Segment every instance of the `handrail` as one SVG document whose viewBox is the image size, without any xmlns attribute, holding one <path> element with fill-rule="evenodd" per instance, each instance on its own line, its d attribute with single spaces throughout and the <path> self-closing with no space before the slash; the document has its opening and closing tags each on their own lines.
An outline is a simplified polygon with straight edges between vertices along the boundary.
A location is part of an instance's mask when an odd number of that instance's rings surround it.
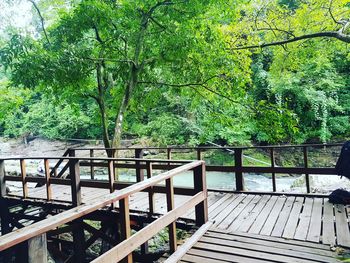
<svg viewBox="0 0 350 263">
<path fill-rule="evenodd" d="M 135 150 L 135 157 L 139 158 L 143 156 L 143 152 L 149 150 L 165 150 L 167 154 L 167 159 L 172 161 L 167 164 L 171 164 L 173 160 L 171 157 L 173 152 L 177 150 L 192 150 L 197 152 L 197 159 L 202 160 L 202 153 L 208 150 L 226 150 L 232 152 L 234 156 L 234 165 L 207 165 L 207 171 L 228 172 L 235 172 L 235 191 L 245 191 L 244 177 L 244 173 L 271 173 L 272 177 L 272 188 L 273 192 L 277 192 L 276 177 L 276 173 L 297 174 L 301 174 L 305 175 L 306 189 L 307 194 L 311 192 L 310 179 L 310 174 L 321 174 L 336 175 L 336 172 L 334 168 L 318 167 L 310 167 L 308 155 L 308 148 L 327 147 L 341 147 L 343 143 L 331 143 L 327 144 L 313 144 L 291 145 L 252 146 L 239 146 L 241 147 L 232 146 L 224 147 L 226 146 L 185 147 L 172 146 L 164 147 L 116 148 L 111 148 L 107 149 L 99 147 L 87 148 L 71 148 L 72 151 L 90 151 L 91 156 L 96 151 L 102 150 L 104 151 L 108 150 L 112 151 L 123 150 Z M 302 149 L 303 160 L 304 164 L 303 167 L 282 167 L 275 164 L 275 151 L 279 149 Z M 244 158 L 252 159 L 253 158 L 242 153 L 246 150 L 250 150 L 252 149 L 261 149 L 266 151 L 270 156 L 270 165 L 267 161 L 263 163 L 270 166 L 263 167 L 255 166 L 247 166 L 242 163 Z M 137 178 L 139 178 L 142 171 L 138 168 Z M 93 166 L 90 167 L 93 171 Z"/>
<path fill-rule="evenodd" d="M 109 255 L 117 252 L 119 256 L 126 256 L 130 254 L 138 244 L 142 244 L 159 231 L 159 225 L 164 227 L 170 224 L 175 228 L 174 221 L 191 208 L 196 206 L 196 221 L 197 225 L 203 225 L 207 220 L 207 206 L 206 201 L 207 195 L 205 179 L 205 165 L 204 161 L 194 161 L 145 180 L 118 191 L 109 194 L 91 203 L 81 205 L 26 227 L 4 235 L 0 237 L 0 252 L 20 243 L 43 234 L 63 224 L 73 221 L 104 207 L 119 201 L 122 215 L 126 220 L 129 216 L 129 210 L 128 205 L 129 196 L 154 186 L 163 181 L 167 181 L 168 193 L 167 191 L 168 204 L 174 203 L 174 196 L 172 178 L 177 175 L 186 171 L 194 170 L 194 187 L 196 194 L 188 201 L 180 207 L 175 208 L 168 205 L 168 213 L 131 237 L 130 236 L 130 225 L 126 225 L 126 230 L 129 234 L 124 237 L 127 241 L 121 242 L 118 246 L 107 252 L 105 256 L 97 259 L 96 262 L 103 262 L 102 258 L 106 258 Z M 172 231 L 172 236 L 173 240 L 169 240 L 176 246 L 176 232 Z"/>
<path fill-rule="evenodd" d="M 181 150 L 195 150 L 197 149 L 208 150 L 223 149 L 221 150 L 230 149 L 254 149 L 287 148 L 291 148 L 314 147 L 324 147 L 341 146 L 344 144 L 342 143 L 327 143 L 323 144 L 312 144 L 290 145 L 280 145 L 258 146 L 224 146 L 218 147 L 210 146 L 188 147 L 178 146 L 156 147 L 126 147 L 114 148 L 92 147 L 73 147 L 69 149 L 77 151 L 90 150 L 133 150 L 137 149 L 152 150 L 164 150 L 168 149 Z"/>
</svg>

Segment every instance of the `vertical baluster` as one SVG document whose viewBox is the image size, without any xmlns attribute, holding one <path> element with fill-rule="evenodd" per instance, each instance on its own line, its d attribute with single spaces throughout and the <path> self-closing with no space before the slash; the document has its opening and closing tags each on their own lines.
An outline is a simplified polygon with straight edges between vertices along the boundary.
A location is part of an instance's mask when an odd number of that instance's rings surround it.
<svg viewBox="0 0 350 263">
<path fill-rule="evenodd" d="M 205 168 L 205 163 L 203 162 L 204 163 L 193 169 L 194 179 L 194 190 L 195 194 L 199 193 L 200 192 L 204 192 L 207 197 L 206 171 Z M 208 221 L 208 213 L 207 198 L 204 198 L 206 199 L 195 206 L 196 224 L 198 226 L 200 226 L 204 224 Z"/>
<path fill-rule="evenodd" d="M 202 150 L 199 148 L 197 148 L 197 160 L 202 160 Z"/>
<path fill-rule="evenodd" d="M 79 159 L 69 159 L 69 168 L 71 184 L 72 202 L 72 206 L 80 206 L 82 202 L 81 193 L 80 174 Z M 78 219 L 74 221 L 73 236 L 74 259 L 77 262 L 85 262 L 85 238 L 84 231 L 82 225 L 83 221 L 82 219 Z"/>
<path fill-rule="evenodd" d="M 23 193 L 23 197 L 26 198 L 28 197 L 28 189 L 26 179 L 26 163 L 24 159 L 20 159 L 21 178 L 22 184 Z"/>
<path fill-rule="evenodd" d="M 235 148 L 234 151 L 235 169 L 236 188 L 236 191 L 244 191 L 244 179 L 242 170 L 243 162 L 243 155 L 242 153 L 243 149 L 241 148 Z"/>
<path fill-rule="evenodd" d="M 308 157 L 307 146 L 303 146 L 303 150 L 304 162 L 304 166 L 307 170 L 308 166 Z M 310 193 L 310 185 L 309 174 L 305 173 L 305 177 L 306 187 L 307 193 Z"/>
<path fill-rule="evenodd" d="M 10 223 L 10 217 L 8 203 L 5 198 L 7 194 L 6 186 L 5 173 L 5 162 L 4 160 L 0 160 L 0 207 L 1 207 L 0 211 L 0 215 L 1 221 L 0 219 L 1 229 L 1 234 L 4 235 L 10 232 L 11 232 Z"/>
<path fill-rule="evenodd" d="M 154 200 L 154 194 L 153 187 L 150 187 L 148 194 L 149 202 L 149 208 L 150 214 L 153 214 L 154 212 L 154 205 L 155 207 Z M 153 173 L 152 164 L 151 162 L 147 162 L 147 177 L 148 179 L 151 178 Z"/>
<path fill-rule="evenodd" d="M 47 196 L 47 200 L 51 200 L 52 198 L 52 190 L 50 180 L 50 172 L 49 161 L 48 159 L 44 159 L 45 178 L 46 188 Z"/>
<path fill-rule="evenodd" d="M 91 160 L 90 161 L 90 166 L 91 164 L 90 169 L 91 180 L 94 180 L 95 170 L 94 171 L 94 166 L 93 162 L 95 161 Z M 94 150 L 92 149 L 90 149 L 90 157 L 93 158 L 94 156 Z"/>
<path fill-rule="evenodd" d="M 121 239 L 124 240 L 128 239 L 131 235 L 130 221 L 129 208 L 129 197 L 125 197 L 125 198 L 119 201 L 120 212 L 121 228 Z M 122 262 L 129 263 L 133 263 L 132 254 L 131 252 L 127 257 L 122 260 Z"/>
<path fill-rule="evenodd" d="M 275 166 L 275 163 L 274 148 L 272 147 L 271 146 L 270 151 L 271 166 L 274 170 Z M 273 192 L 276 192 L 276 176 L 275 172 L 272 172 L 272 180 Z"/>
<path fill-rule="evenodd" d="M 166 180 L 166 190 L 167 204 L 167 208 L 168 212 L 174 209 L 174 195 L 173 178 L 170 178 Z M 172 222 L 168 227 L 169 231 L 169 241 L 170 253 L 172 253 L 176 251 L 177 246 L 176 227 L 176 222 Z"/>
<path fill-rule="evenodd" d="M 141 169 L 141 162 L 139 161 L 137 161 L 135 162 L 136 166 L 136 178 L 137 182 L 139 182 L 144 180 L 144 171 L 145 170 Z M 135 149 L 135 158 L 138 159 L 142 159 L 144 154 L 144 153 L 143 149 Z"/>
<path fill-rule="evenodd" d="M 108 169 L 109 181 L 109 185 L 110 193 L 114 192 L 114 181 L 115 177 L 114 172 L 115 172 L 114 167 L 114 161 L 112 160 L 108 160 Z"/>
<path fill-rule="evenodd" d="M 170 160 L 172 159 L 172 149 L 171 148 L 167 148 L 167 159 Z M 168 166 L 172 165 L 170 164 L 172 163 L 168 162 Z M 170 167 L 168 167 L 168 170 L 170 170 Z"/>
</svg>

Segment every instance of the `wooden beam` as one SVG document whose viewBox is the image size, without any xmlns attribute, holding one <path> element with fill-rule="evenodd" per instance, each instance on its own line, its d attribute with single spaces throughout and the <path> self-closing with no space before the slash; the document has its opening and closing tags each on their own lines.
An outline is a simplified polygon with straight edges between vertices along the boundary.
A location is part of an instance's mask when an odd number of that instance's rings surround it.
<svg viewBox="0 0 350 263">
<path fill-rule="evenodd" d="M 195 207 L 195 214 L 196 226 L 200 226 L 204 224 L 208 221 L 208 210 L 207 197 L 207 193 L 206 174 L 205 165 L 203 162 L 203 164 L 195 168 L 193 174 L 194 172 L 194 189 L 196 193 L 200 192 L 204 192 L 206 196 L 206 198 L 200 203 Z"/>
<path fill-rule="evenodd" d="M 131 234 L 130 222 L 129 205 L 129 197 L 125 197 L 125 198 L 119 201 L 120 212 L 120 216 L 121 230 L 120 228 L 121 236 L 121 240 L 126 240 L 130 238 Z M 126 263 L 131 263 L 133 262 L 132 255 L 132 250 L 130 251 L 129 249 L 129 253 L 122 259 L 121 260 Z"/>
<path fill-rule="evenodd" d="M 82 203 L 81 192 L 80 173 L 79 165 L 79 161 L 77 160 L 70 160 L 69 163 L 69 169 L 71 182 L 72 202 L 73 206 L 78 206 Z"/>
<path fill-rule="evenodd" d="M 243 163 L 242 156 L 243 158 L 242 149 L 240 148 L 236 148 L 234 151 L 235 170 L 236 191 L 244 191 L 244 180 L 242 168 L 243 167 Z"/>
<path fill-rule="evenodd" d="M 94 169 L 93 160 L 91 160 L 90 163 L 91 163 L 90 172 L 91 180 L 94 180 L 95 171 Z M 90 157 L 93 158 L 94 156 L 94 149 L 90 149 Z"/>
<path fill-rule="evenodd" d="M 110 263 L 119 261 L 125 257 L 132 251 L 133 251 L 148 240 L 159 232 L 159 231 L 178 219 L 181 216 L 196 205 L 201 202 L 206 198 L 206 194 L 202 192 L 197 194 L 189 200 L 179 207 L 176 208 L 153 222 L 146 227 L 142 229 L 138 232 L 130 237 L 129 239 L 122 242 L 113 248 L 96 259 L 91 262 L 95 263 Z"/>
<path fill-rule="evenodd" d="M 50 178 L 50 174 L 49 161 L 48 159 L 44 159 L 45 175 L 46 185 L 47 199 L 49 202 L 52 198 L 52 192 Z"/>
<path fill-rule="evenodd" d="M 26 179 L 26 164 L 25 159 L 20 159 L 21 178 L 22 182 L 23 198 L 27 198 L 28 196 L 28 189 Z"/>
<path fill-rule="evenodd" d="M 153 186 L 149 188 L 148 196 L 149 200 L 149 210 L 150 214 L 154 214 L 155 209 L 154 194 L 154 188 Z M 147 177 L 148 179 L 152 178 L 153 171 L 152 167 L 152 163 L 147 163 Z M 166 192 L 166 189 L 165 190 Z"/>
<path fill-rule="evenodd" d="M 32 238 L 28 240 L 28 263 L 47 263 L 48 256 L 47 247 L 47 243 L 46 234 L 43 234 Z"/>
<path fill-rule="evenodd" d="M 176 252 L 171 255 L 164 263 L 175 263 L 179 262 L 184 255 L 196 244 L 199 240 L 209 229 L 213 224 L 213 222 L 208 221 L 208 222 L 199 228 L 190 238 L 186 240 L 186 242 L 180 246 L 179 247 Z"/>
<path fill-rule="evenodd" d="M 136 181 L 139 182 L 144 180 L 144 171 L 142 167 L 141 166 L 141 162 L 138 160 L 136 162 L 135 160 L 136 170 Z M 143 158 L 144 153 L 143 149 L 141 149 L 137 148 L 136 150 L 135 148 L 135 159 L 141 159 Z"/>
<path fill-rule="evenodd" d="M 167 205 L 167 211 L 169 212 L 173 210 L 174 208 L 174 195 L 173 182 L 172 178 L 170 178 L 166 180 L 166 187 L 167 191 L 166 195 Z M 169 236 L 169 243 L 170 253 L 174 253 L 176 251 L 177 245 L 176 227 L 176 223 L 174 222 L 173 222 L 168 226 Z"/>
</svg>

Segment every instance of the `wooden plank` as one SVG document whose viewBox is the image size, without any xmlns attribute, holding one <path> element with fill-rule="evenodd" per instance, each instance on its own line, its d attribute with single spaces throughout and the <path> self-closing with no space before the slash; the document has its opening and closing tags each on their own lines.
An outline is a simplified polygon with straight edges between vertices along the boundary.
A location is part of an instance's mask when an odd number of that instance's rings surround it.
<svg viewBox="0 0 350 263">
<path fill-rule="evenodd" d="M 294 236 L 298 223 L 301 210 L 303 206 L 304 198 L 302 197 L 297 197 L 293 205 L 293 207 L 288 220 L 285 227 L 282 237 L 292 239 Z"/>
<path fill-rule="evenodd" d="M 336 240 L 335 239 L 335 224 L 334 213 L 333 204 L 329 202 L 326 200 L 324 200 L 324 205 L 323 220 L 322 224 L 323 222 L 322 230 L 323 228 L 322 239 L 322 243 L 326 244 L 335 245 Z"/>
<path fill-rule="evenodd" d="M 281 237 L 285 228 L 285 226 L 289 217 L 291 211 L 293 206 L 294 200 L 295 202 L 295 197 L 287 197 L 287 199 L 280 214 L 273 230 L 271 234 L 272 236 Z"/>
<path fill-rule="evenodd" d="M 243 195 L 239 194 L 240 195 L 228 195 L 223 198 L 222 197 L 223 201 L 220 200 L 216 203 L 218 203 L 218 206 L 216 208 L 209 212 L 209 218 L 212 220 L 214 220 L 216 216 L 226 209 L 226 207 L 230 205 L 235 199 L 239 199 L 241 200 L 247 195 Z"/>
<path fill-rule="evenodd" d="M 218 228 L 225 229 L 227 229 L 236 218 L 240 215 L 242 211 L 247 210 L 246 208 L 252 201 L 256 196 L 254 195 L 248 195 L 247 197 L 232 209 L 227 209 L 229 213 L 225 219 L 222 222 L 218 223 Z"/>
<path fill-rule="evenodd" d="M 242 195 L 240 196 L 230 203 L 215 217 L 212 219 L 215 221 L 214 226 L 218 227 L 220 228 L 222 227 L 219 227 L 220 223 L 234 210 L 241 204 L 245 204 L 245 205 L 250 202 L 253 197 L 252 195 Z M 224 227 L 223 229 L 225 229 Z"/>
<path fill-rule="evenodd" d="M 199 240 L 204 244 L 213 244 L 222 246 L 224 248 L 234 248 L 243 249 L 252 253 L 261 252 L 265 252 L 271 255 L 275 255 L 284 256 L 295 261 L 299 260 L 303 260 L 301 261 L 307 260 L 319 262 L 329 262 L 335 261 L 332 257 L 324 256 L 319 255 L 300 251 L 294 251 L 296 250 L 291 251 L 291 247 L 286 249 L 284 248 L 279 248 L 275 246 L 271 245 L 269 246 L 251 243 L 241 242 L 234 240 L 230 240 L 213 237 L 204 236 Z M 272 258 L 265 258 L 267 259 L 273 259 Z"/>
<path fill-rule="evenodd" d="M 278 198 L 272 210 L 263 227 L 261 231 L 260 230 L 260 234 L 265 235 L 271 235 L 271 233 L 274 227 L 279 215 L 282 208 L 286 200 L 286 197 L 278 197 Z"/>
<path fill-rule="evenodd" d="M 176 208 L 170 212 L 151 223 L 146 227 L 142 229 L 128 239 L 122 242 L 113 248 L 96 259 L 92 261 L 93 263 L 102 262 L 108 263 L 117 262 L 126 256 L 129 252 L 134 250 L 153 236 L 159 232 L 159 230 L 165 227 L 176 220 L 178 218 L 187 210 L 193 207 L 197 204 L 203 201 L 206 197 L 206 193 L 198 193 L 183 205 L 183 206 Z M 1 248 L 1 239 L 0 241 L 0 250 Z"/>
<path fill-rule="evenodd" d="M 207 259 L 214 260 L 219 260 L 219 262 L 223 262 L 252 263 L 271 262 L 273 261 L 263 261 L 260 259 L 254 259 L 232 254 L 221 253 L 217 251 L 213 251 L 201 250 L 193 248 L 189 251 L 187 255 L 195 256 L 197 257 L 195 263 L 202 262 L 202 260 L 209 260 Z"/>
<path fill-rule="evenodd" d="M 225 202 L 228 200 L 226 199 L 232 198 L 233 200 L 239 196 L 240 195 L 236 194 L 238 195 L 226 194 L 211 206 L 209 208 L 209 218 L 212 219 L 215 215 L 219 213 L 220 210 L 219 207 L 220 206 Z"/>
<path fill-rule="evenodd" d="M 234 222 L 231 218 L 231 224 L 226 226 L 221 228 L 228 229 L 231 231 L 236 231 L 248 218 L 250 214 L 251 216 L 252 211 L 262 198 L 260 195 L 255 195 L 253 199 L 243 210 L 235 219 Z M 221 225 L 224 223 L 225 223 L 224 221 Z"/>
<path fill-rule="evenodd" d="M 342 246 L 349 247 L 350 247 L 350 240 L 349 225 L 347 219 L 347 217 L 344 205 L 336 204 L 338 205 L 334 205 L 335 216 L 336 226 L 337 244 Z"/>
<path fill-rule="evenodd" d="M 259 215 L 262 210 L 266 205 L 269 200 L 270 200 L 271 196 L 269 195 L 264 195 L 257 205 L 254 208 L 248 215 L 246 219 L 242 222 L 242 224 L 238 226 L 235 230 L 237 231 L 248 232 L 249 229 Z M 231 231 L 231 228 L 230 229 Z"/>
<path fill-rule="evenodd" d="M 258 234 L 261 230 L 273 207 L 278 198 L 279 197 L 273 196 L 267 203 L 266 205 L 257 218 L 249 230 L 249 233 L 254 233 Z"/>
<path fill-rule="evenodd" d="M 274 240 L 270 240 L 258 238 L 254 236 L 243 236 L 238 234 L 232 233 L 229 234 L 210 231 L 204 234 L 207 236 L 226 240 L 230 240 L 245 243 L 249 243 L 267 247 L 269 246 L 284 249 L 309 253 L 323 256 L 334 257 L 334 252 L 330 251 L 328 247 L 322 248 L 318 248 L 310 247 L 304 242 L 299 241 L 299 243 L 296 243 L 292 240 L 288 240 L 281 238 Z"/>
<path fill-rule="evenodd" d="M 214 228 L 216 229 L 211 228 L 209 232 L 215 232 L 229 234 L 233 234 L 237 236 L 247 237 L 250 238 L 254 238 L 258 240 L 263 240 L 276 242 L 280 243 L 284 243 L 298 245 L 307 247 L 320 249 L 329 250 L 329 246 L 327 245 L 310 242 L 308 242 L 297 240 L 275 237 L 249 233 L 241 232 L 235 232 L 231 233 L 231 231 Z"/>
<path fill-rule="evenodd" d="M 181 261 L 182 262 L 191 262 L 195 263 L 199 262 L 204 263 L 217 263 L 224 262 L 221 260 L 220 260 L 209 258 L 205 258 L 201 256 L 193 255 L 188 254 L 190 255 L 185 255 Z M 224 261 L 225 262 L 233 262 L 231 261 Z"/>
<path fill-rule="evenodd" d="M 323 199 L 319 198 L 315 198 L 314 200 L 311 217 L 310 225 L 306 240 L 314 242 L 319 242 L 321 234 L 322 218 Z"/>
<path fill-rule="evenodd" d="M 207 231 L 213 224 L 213 223 L 209 221 L 198 229 L 190 238 L 185 241 L 185 243 L 180 246 L 164 263 L 175 263 L 179 261 L 192 247 Z"/>
<path fill-rule="evenodd" d="M 306 240 L 307 234 L 308 233 L 311 219 L 311 216 L 314 199 L 312 198 L 305 198 L 305 202 L 304 204 L 302 213 L 300 215 L 300 220 L 295 233 L 294 238 L 295 239 L 302 240 Z"/>
<path fill-rule="evenodd" d="M 195 248 L 221 252 L 228 254 L 230 254 L 242 256 L 255 259 L 266 260 L 270 260 L 275 262 L 296 263 L 309 263 L 313 261 L 308 260 L 295 258 L 292 256 L 287 256 L 275 254 L 273 254 L 269 251 L 264 252 L 260 251 L 249 250 L 247 249 L 243 246 L 243 248 L 219 245 L 217 244 L 213 244 L 205 242 L 199 242 L 193 247 Z"/>
</svg>

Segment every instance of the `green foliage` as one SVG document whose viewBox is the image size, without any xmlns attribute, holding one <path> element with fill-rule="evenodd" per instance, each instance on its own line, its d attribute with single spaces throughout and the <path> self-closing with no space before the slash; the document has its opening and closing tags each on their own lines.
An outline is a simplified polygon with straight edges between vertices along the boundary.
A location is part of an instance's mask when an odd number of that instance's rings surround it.
<svg viewBox="0 0 350 263">
<path fill-rule="evenodd" d="M 254 1 L 178 1 L 163 5 L 153 0 L 122 1 L 96 0 L 70 1 L 57 0 L 53 1 L 41 0 L 38 4 L 44 18 L 48 40 L 44 35 L 40 20 L 34 9 L 34 24 L 38 31 L 35 36 L 11 29 L 6 37 L 0 41 L 0 81 L 0 131 L 7 136 L 19 136 L 30 133 L 50 138 L 113 138 L 118 127 L 117 116 L 122 112 L 124 136 L 149 136 L 158 144 L 186 144 L 195 145 L 213 142 L 229 145 L 249 145 L 253 143 L 269 144 L 314 141 L 326 142 L 331 140 L 350 136 L 350 58 L 347 45 L 339 41 L 320 38 L 257 50 L 247 49 L 237 50 L 233 47 L 285 40 L 305 34 L 340 29 L 335 20 L 347 19 L 350 11 L 346 0 L 301 2 L 292 0 Z"/>
</svg>

